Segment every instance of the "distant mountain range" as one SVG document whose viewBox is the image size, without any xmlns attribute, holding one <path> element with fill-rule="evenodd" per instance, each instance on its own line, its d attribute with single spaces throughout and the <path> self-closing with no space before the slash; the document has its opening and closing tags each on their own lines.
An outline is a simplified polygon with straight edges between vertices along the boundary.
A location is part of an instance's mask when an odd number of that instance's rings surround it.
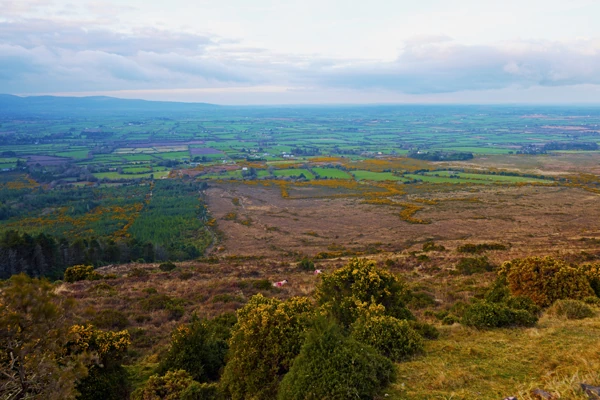
<svg viewBox="0 0 600 400">
<path fill-rule="evenodd" d="M 109 113 L 113 114 L 118 113 L 154 112 L 165 113 L 174 113 L 202 111 L 213 108 L 220 108 L 221 106 L 205 103 L 193 103 L 171 102 L 122 99 L 103 96 L 81 97 L 39 96 L 22 97 L 0 93 L 0 114 L 68 114 Z"/>
</svg>

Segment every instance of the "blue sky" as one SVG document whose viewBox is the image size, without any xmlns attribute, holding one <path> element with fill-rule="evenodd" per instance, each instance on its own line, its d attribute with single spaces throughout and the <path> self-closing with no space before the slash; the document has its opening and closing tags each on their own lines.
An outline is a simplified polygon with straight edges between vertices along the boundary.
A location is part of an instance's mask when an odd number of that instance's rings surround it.
<svg viewBox="0 0 600 400">
<path fill-rule="evenodd" d="M 600 103 L 600 0 L 441 1 L 327 0 L 281 1 L 201 0 L 126 0 L 116 1 L 68 0 L 0 0 L 0 93 L 21 94 L 100 95 L 161 100 L 200 101 L 224 104 L 416 103 Z"/>
</svg>

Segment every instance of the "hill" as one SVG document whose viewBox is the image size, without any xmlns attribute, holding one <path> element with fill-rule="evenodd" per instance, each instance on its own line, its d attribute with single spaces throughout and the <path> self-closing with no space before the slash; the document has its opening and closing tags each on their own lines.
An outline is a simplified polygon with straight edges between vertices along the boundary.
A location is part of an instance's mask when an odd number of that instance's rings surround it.
<svg viewBox="0 0 600 400">
<path fill-rule="evenodd" d="M 91 115 L 106 114 L 117 115 L 125 113 L 145 113 L 152 112 L 183 113 L 194 112 L 217 108 L 220 106 L 206 103 L 190 103 L 155 101 L 151 101 L 132 99 L 123 99 L 104 96 L 78 97 L 38 96 L 23 97 L 6 94 L 0 94 L 0 114 L 17 115 L 29 114 L 50 115 Z"/>
</svg>

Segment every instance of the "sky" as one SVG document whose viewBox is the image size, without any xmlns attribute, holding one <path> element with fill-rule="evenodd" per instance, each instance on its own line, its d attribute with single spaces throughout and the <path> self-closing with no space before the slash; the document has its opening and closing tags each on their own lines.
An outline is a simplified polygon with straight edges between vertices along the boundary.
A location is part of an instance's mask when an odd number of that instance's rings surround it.
<svg viewBox="0 0 600 400">
<path fill-rule="evenodd" d="M 446 103 L 459 104 L 532 103 L 541 104 L 600 103 L 600 0 L 507 0 L 499 1 L 443 0 L 251 0 L 0 0 L 0 93 L 23 95 L 104 95 L 125 98 L 230 104 L 303 104 Z"/>
</svg>

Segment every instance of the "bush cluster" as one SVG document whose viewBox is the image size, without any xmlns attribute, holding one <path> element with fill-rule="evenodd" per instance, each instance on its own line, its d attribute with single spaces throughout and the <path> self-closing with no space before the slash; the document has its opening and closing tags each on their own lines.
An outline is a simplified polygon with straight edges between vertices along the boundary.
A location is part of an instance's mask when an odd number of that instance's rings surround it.
<svg viewBox="0 0 600 400">
<path fill-rule="evenodd" d="M 101 275 L 94 271 L 93 266 L 87 265 L 76 265 L 66 269 L 64 273 L 64 281 L 71 283 L 78 281 L 85 280 L 96 280 L 101 279 Z"/>
<path fill-rule="evenodd" d="M 594 294 L 586 273 L 583 269 L 569 266 L 563 262 L 550 257 L 531 257 L 522 259 L 517 259 L 503 263 L 500 269 L 500 274 L 506 278 L 510 292 L 514 295 L 528 297 L 540 307 L 548 307 L 555 301 L 561 299 L 582 299 Z"/>
</svg>

